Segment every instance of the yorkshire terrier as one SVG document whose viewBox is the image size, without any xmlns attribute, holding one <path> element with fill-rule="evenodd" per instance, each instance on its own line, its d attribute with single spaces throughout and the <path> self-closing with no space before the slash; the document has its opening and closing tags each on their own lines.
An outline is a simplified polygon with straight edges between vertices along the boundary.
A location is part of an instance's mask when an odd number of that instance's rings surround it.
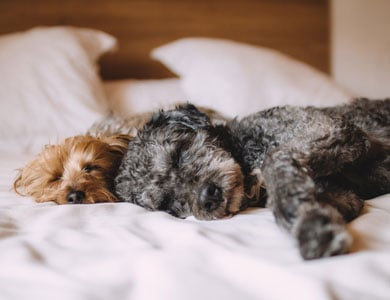
<svg viewBox="0 0 390 300">
<path fill-rule="evenodd" d="M 54 201 L 58 204 L 87 204 L 103 202 L 116 202 L 117 200 L 113 192 L 114 183 L 113 179 L 124 155 L 129 141 L 137 132 L 152 116 L 151 112 L 134 115 L 125 118 L 110 115 L 100 122 L 93 124 L 86 134 L 67 138 L 58 144 L 45 146 L 41 152 L 19 172 L 13 186 L 15 192 L 20 195 L 33 197 L 38 202 Z M 225 118 L 212 110 L 201 108 L 215 123 L 223 123 Z"/>
<path fill-rule="evenodd" d="M 117 169 L 122 158 L 128 142 L 132 136 L 128 135 L 118 135 L 107 137 L 96 137 L 89 135 L 80 135 L 67 138 L 59 144 L 53 145 L 48 145 L 29 163 L 24 168 L 20 170 L 17 178 L 14 183 L 14 190 L 20 195 L 33 197 L 38 202 L 54 201 L 58 204 L 74 203 L 76 204 L 83 203 L 114 202 L 116 199 L 112 192 L 113 183 L 112 179 Z"/>
</svg>

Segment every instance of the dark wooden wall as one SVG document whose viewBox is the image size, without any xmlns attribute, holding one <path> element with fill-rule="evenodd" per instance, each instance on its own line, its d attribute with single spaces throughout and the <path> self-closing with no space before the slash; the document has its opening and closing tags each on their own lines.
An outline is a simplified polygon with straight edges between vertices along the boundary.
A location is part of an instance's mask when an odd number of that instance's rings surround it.
<svg viewBox="0 0 390 300">
<path fill-rule="evenodd" d="M 39 25 L 70 25 L 97 28 L 112 34 L 119 39 L 120 49 L 114 54 L 110 54 L 102 59 L 102 74 L 105 79 L 128 78 L 159 78 L 171 75 L 164 67 L 149 58 L 150 49 L 178 38 L 192 36 L 201 36 L 225 38 L 274 48 L 306 62 L 326 72 L 329 72 L 329 9 L 327 0 L 126 0 L 0 0 L 0 34 L 27 29 Z"/>
</svg>

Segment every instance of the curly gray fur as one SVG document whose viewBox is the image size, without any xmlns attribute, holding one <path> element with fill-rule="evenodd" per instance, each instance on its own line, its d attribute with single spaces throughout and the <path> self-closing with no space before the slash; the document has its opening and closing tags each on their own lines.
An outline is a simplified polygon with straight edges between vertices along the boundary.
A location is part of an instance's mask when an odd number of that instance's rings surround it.
<svg viewBox="0 0 390 300">
<path fill-rule="evenodd" d="M 176 109 L 156 113 L 129 145 L 115 181 L 117 196 L 122 200 L 138 204 L 148 209 L 166 211 L 177 217 L 185 217 L 192 215 L 200 219 L 216 219 L 234 214 L 249 206 L 265 204 L 272 209 L 278 224 L 290 232 L 296 239 L 303 258 L 310 259 L 347 253 L 352 239 L 345 227 L 345 223 L 357 217 L 363 206 L 363 200 L 390 192 L 390 99 L 380 100 L 356 99 L 350 104 L 340 106 L 324 108 L 286 106 L 273 108 L 250 115 L 240 120 L 235 119 L 223 125 L 213 125 L 208 117 L 191 105 L 181 106 Z"/>
</svg>

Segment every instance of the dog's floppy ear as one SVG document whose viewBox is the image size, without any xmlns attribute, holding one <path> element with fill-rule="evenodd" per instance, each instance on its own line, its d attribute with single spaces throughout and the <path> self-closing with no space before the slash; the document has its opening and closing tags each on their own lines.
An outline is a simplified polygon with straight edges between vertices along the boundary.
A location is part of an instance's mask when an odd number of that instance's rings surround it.
<svg viewBox="0 0 390 300">
<path fill-rule="evenodd" d="M 178 125 L 183 129 L 190 129 L 192 130 L 208 128 L 211 126 L 211 122 L 208 116 L 197 109 L 194 105 L 190 104 L 180 105 L 175 108 L 176 109 L 164 111 L 160 111 L 154 114 L 149 122 L 145 125 L 145 129 L 149 129 L 167 126 L 172 125 Z"/>
<path fill-rule="evenodd" d="M 124 155 L 130 140 L 134 137 L 133 136 L 125 134 L 116 134 L 118 135 L 106 136 L 102 136 L 98 138 L 102 141 L 106 143 L 111 147 L 114 152 L 118 152 L 119 154 Z"/>
</svg>

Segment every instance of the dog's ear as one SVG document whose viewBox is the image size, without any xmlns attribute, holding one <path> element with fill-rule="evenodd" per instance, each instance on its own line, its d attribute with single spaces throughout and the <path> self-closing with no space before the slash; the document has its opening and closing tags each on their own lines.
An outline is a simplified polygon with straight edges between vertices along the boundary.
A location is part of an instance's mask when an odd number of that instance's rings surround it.
<svg viewBox="0 0 390 300">
<path fill-rule="evenodd" d="M 133 137 L 134 136 L 123 134 L 116 134 L 118 135 L 106 136 L 102 136 L 98 138 L 103 142 L 107 143 L 112 149 L 112 151 L 117 152 L 122 155 L 124 155 L 126 151 L 129 142 Z"/>
<path fill-rule="evenodd" d="M 173 125 L 177 126 L 178 124 L 181 129 L 190 129 L 192 130 L 209 128 L 211 126 L 211 122 L 208 116 L 202 112 L 197 109 L 194 105 L 190 104 L 180 105 L 175 108 L 176 109 L 164 111 L 160 111 L 154 114 L 149 122 L 145 125 L 144 129 L 148 129 L 159 128 L 166 126 Z"/>
</svg>

